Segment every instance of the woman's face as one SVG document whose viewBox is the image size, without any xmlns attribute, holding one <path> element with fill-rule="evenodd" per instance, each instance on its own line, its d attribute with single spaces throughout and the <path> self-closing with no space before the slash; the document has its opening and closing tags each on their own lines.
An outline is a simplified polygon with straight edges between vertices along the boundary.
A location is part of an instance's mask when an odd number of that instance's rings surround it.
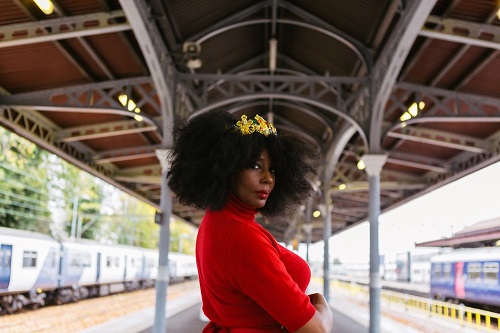
<svg viewBox="0 0 500 333">
<path fill-rule="evenodd" d="M 264 149 L 256 162 L 250 167 L 236 173 L 235 182 L 233 190 L 234 194 L 244 203 L 249 206 L 256 208 L 256 209 L 264 207 L 265 204 L 269 195 L 274 188 L 275 182 L 275 175 L 267 149 Z"/>
</svg>

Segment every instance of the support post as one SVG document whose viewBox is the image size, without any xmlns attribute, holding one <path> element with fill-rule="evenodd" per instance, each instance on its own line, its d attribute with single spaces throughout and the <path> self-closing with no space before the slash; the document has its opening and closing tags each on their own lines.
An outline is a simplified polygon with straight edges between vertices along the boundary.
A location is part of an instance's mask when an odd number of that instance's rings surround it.
<svg viewBox="0 0 500 333">
<path fill-rule="evenodd" d="M 325 193 L 324 198 L 325 215 L 324 224 L 323 234 L 324 246 L 324 261 L 323 265 L 324 271 L 323 277 L 324 289 L 324 296 L 327 302 L 329 302 L 330 297 L 330 271 L 329 248 L 329 240 L 331 236 L 332 232 L 332 228 L 331 221 L 332 220 L 331 213 L 332 213 L 331 206 L 331 201 L 329 189 L 325 188 L 324 193 Z"/>
<path fill-rule="evenodd" d="M 71 228 L 71 232 L 70 239 L 73 240 L 75 239 L 76 233 L 76 228 L 78 209 L 78 203 L 79 199 L 78 196 L 75 196 L 74 198 L 73 207 L 73 211 Z"/>
<path fill-rule="evenodd" d="M 158 274 L 156 284 L 156 302 L 155 317 L 153 329 L 153 333 L 164 333 L 166 330 L 166 305 L 167 289 L 169 281 L 168 266 L 168 258 L 170 243 L 170 220 L 172 209 L 172 199 L 170 190 L 168 186 L 167 174 L 168 170 L 168 165 L 167 160 L 168 150 L 164 149 L 162 150 L 157 150 L 156 153 L 162 167 L 162 173 L 161 192 L 160 205 L 161 213 L 160 220 L 159 249 L 159 261 Z"/>
<path fill-rule="evenodd" d="M 369 212 L 370 234 L 370 279 L 369 284 L 370 306 L 370 320 L 369 333 L 380 333 L 380 302 L 381 280 L 379 269 L 379 264 L 380 260 L 379 251 L 378 220 L 380 213 L 380 174 L 388 156 L 379 154 L 369 154 L 362 157 L 366 167 L 366 171 L 369 177 Z"/>
</svg>

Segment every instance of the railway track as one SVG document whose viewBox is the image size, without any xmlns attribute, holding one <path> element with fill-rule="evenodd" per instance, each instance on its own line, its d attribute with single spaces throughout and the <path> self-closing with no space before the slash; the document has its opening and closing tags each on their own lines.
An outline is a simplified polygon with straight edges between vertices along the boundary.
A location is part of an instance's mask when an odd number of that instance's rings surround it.
<svg viewBox="0 0 500 333">
<path fill-rule="evenodd" d="M 70 303 L 62 305 L 47 306 L 34 310 L 24 310 L 19 313 L 15 313 L 10 315 L 0 315 L 0 332 L 5 333 L 66 333 L 70 332 L 75 333 L 85 329 L 154 305 L 155 303 L 155 288 L 111 295 L 104 297 L 87 299 L 76 303 Z M 169 286 L 167 292 L 167 301 L 179 297 L 188 292 L 198 288 L 198 281 L 194 280 L 175 284 Z"/>
</svg>

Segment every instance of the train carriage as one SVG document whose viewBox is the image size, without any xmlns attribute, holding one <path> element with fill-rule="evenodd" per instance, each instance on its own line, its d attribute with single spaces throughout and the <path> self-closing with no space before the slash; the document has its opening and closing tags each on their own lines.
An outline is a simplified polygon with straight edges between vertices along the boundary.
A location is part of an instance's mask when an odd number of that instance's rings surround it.
<svg viewBox="0 0 500 333">
<path fill-rule="evenodd" d="M 57 241 L 47 235 L 33 232 L 0 227 L 0 313 L 11 313 L 25 306 L 37 307 L 50 303 L 61 304 L 95 296 L 102 296 L 127 290 L 133 290 L 154 286 L 158 275 L 159 252 L 155 250 L 125 245 L 106 245 L 90 240 L 71 240 Z M 170 266 L 169 270 L 171 282 L 197 277 L 196 263 L 193 255 L 169 253 Z"/>
<path fill-rule="evenodd" d="M 435 299 L 449 300 L 460 302 L 470 302 L 480 304 L 496 306 L 500 306 L 500 282 L 499 278 L 500 256 L 500 248 L 476 248 L 474 249 L 461 249 L 445 254 L 436 256 L 431 259 L 431 294 Z"/>
<path fill-rule="evenodd" d="M 47 291 L 55 290 L 58 286 L 58 281 L 60 250 L 60 244 L 47 235 L 27 231 L 23 231 L 7 228 L 0 228 L 0 307 L 7 312 L 13 312 L 27 305 L 35 306 L 44 305 Z"/>
</svg>

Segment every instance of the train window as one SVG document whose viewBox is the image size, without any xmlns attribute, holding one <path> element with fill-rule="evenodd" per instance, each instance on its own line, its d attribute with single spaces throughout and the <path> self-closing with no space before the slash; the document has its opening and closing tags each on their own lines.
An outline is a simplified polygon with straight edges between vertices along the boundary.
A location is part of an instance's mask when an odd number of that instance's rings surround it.
<svg viewBox="0 0 500 333">
<path fill-rule="evenodd" d="M 499 264 L 496 262 L 492 262 L 488 263 L 484 263 L 483 269 L 484 273 L 484 278 L 485 282 L 490 283 L 497 284 L 498 282 L 499 268 Z"/>
<path fill-rule="evenodd" d="M 81 262 L 83 267 L 90 267 L 91 265 L 91 257 L 90 253 L 86 252 L 87 253 L 82 253 L 82 255 Z"/>
<path fill-rule="evenodd" d="M 12 246 L 10 245 L 3 245 L 2 243 L 0 250 L 0 267 L 2 268 L 6 268 L 11 266 L 11 262 L 12 252 L 11 250 Z"/>
<path fill-rule="evenodd" d="M 452 279 L 452 273 L 451 275 L 452 269 L 452 264 L 450 263 L 448 263 L 444 265 L 443 270 L 443 278 L 448 279 Z"/>
<path fill-rule="evenodd" d="M 482 267 L 481 263 L 470 263 L 468 264 L 467 273 L 467 279 L 474 282 L 477 282 L 481 280 L 481 273 Z"/>
<path fill-rule="evenodd" d="M 119 267 L 120 265 L 120 261 L 119 257 L 114 257 L 108 256 L 106 262 L 107 267 Z"/>
<path fill-rule="evenodd" d="M 70 268 L 71 267 L 79 267 L 80 265 L 80 254 L 78 253 L 70 252 L 68 256 L 69 258 L 68 260 Z"/>
<path fill-rule="evenodd" d="M 441 264 L 434 264 L 433 267 L 433 272 L 434 270 L 433 275 L 437 278 L 441 278 L 442 273 L 441 271 L 442 267 Z"/>
<path fill-rule="evenodd" d="M 36 267 L 37 263 L 37 252 L 35 251 L 24 251 L 23 254 L 23 268 L 30 267 Z"/>
</svg>

